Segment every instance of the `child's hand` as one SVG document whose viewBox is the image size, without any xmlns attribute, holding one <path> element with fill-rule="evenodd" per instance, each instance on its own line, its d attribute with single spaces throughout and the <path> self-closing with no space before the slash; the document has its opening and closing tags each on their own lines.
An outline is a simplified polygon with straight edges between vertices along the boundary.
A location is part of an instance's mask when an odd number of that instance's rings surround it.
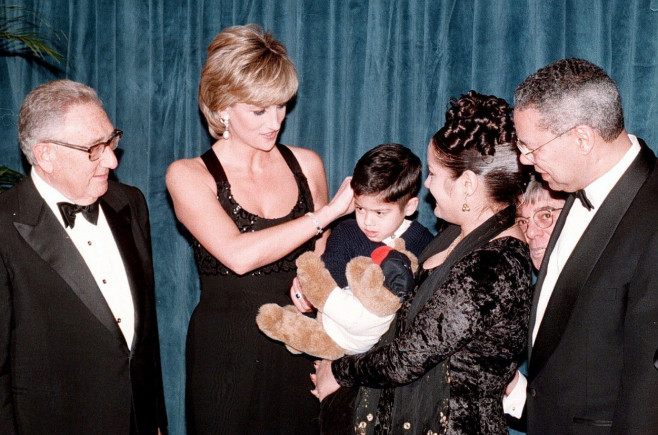
<svg viewBox="0 0 658 435">
<path fill-rule="evenodd" d="M 304 296 L 302 292 L 302 288 L 298 278 L 294 277 L 292 285 L 290 291 L 290 296 L 292 301 L 294 305 L 300 312 L 305 313 L 311 312 L 314 308 L 308 301 Z"/>
</svg>

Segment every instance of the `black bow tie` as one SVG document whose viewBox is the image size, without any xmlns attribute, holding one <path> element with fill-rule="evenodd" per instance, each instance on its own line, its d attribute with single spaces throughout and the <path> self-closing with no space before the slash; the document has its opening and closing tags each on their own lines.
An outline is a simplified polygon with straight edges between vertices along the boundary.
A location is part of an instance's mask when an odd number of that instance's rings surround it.
<svg viewBox="0 0 658 435">
<path fill-rule="evenodd" d="M 586 195 L 585 191 L 582 189 L 575 192 L 574 193 L 575 197 L 580 200 L 581 204 L 589 211 L 593 209 L 594 207 L 589 200 Z"/>
<path fill-rule="evenodd" d="M 60 211 L 66 226 L 74 228 L 76 216 L 77 213 L 82 213 L 85 218 L 92 224 L 96 225 L 98 220 L 99 206 L 98 201 L 97 201 L 89 205 L 83 206 L 66 202 L 61 202 L 57 203 L 58 207 Z"/>
</svg>

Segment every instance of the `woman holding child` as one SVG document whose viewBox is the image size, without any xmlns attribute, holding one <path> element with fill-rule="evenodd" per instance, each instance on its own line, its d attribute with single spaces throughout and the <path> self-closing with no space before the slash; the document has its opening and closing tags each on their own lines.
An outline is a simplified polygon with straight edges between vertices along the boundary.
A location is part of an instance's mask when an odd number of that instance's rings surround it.
<svg viewBox="0 0 658 435">
<path fill-rule="evenodd" d="M 202 73 L 199 91 L 199 104 L 215 142 L 210 150 L 200 157 L 175 161 L 169 168 L 166 179 L 177 217 L 194 237 L 195 257 L 201 278 L 201 297 L 189 323 L 186 352 L 188 433 L 312 433 L 317 431 L 318 406 L 305 398 L 311 385 L 308 379 L 311 362 L 302 356 L 293 356 L 284 347 L 260 334 L 255 323 L 258 308 L 266 302 L 289 303 L 288 292 L 295 273 L 295 259 L 303 252 L 313 249 L 323 227 L 349 211 L 353 193 L 346 182 L 331 203 L 327 204 L 327 187 L 324 168 L 318 155 L 310 150 L 277 144 L 277 138 L 286 113 L 286 104 L 297 91 L 298 81 L 295 69 L 282 44 L 256 25 L 229 27 L 217 35 L 208 48 L 208 57 Z M 317 245 L 323 249 L 325 239 L 319 238 Z"/>
<path fill-rule="evenodd" d="M 421 267 L 417 276 L 418 287 L 408 294 L 400 311 L 394 337 L 384 338 L 379 345 L 366 353 L 316 363 L 317 394 L 323 401 L 340 387 L 360 386 L 353 427 L 345 428 L 345 432 L 370 433 L 430 433 L 501 434 L 507 431 L 502 405 L 503 391 L 515 373 L 517 357 L 525 346 L 531 298 L 531 262 L 522 231 L 515 224 L 515 205 L 525 179 L 525 171 L 519 162 L 510 107 L 503 99 L 471 92 L 452 102 L 446 114 L 446 124 L 433 136 L 428 148 L 429 175 L 425 184 L 436 201 L 435 215 L 450 224 L 438 234 L 419 257 Z"/>
</svg>

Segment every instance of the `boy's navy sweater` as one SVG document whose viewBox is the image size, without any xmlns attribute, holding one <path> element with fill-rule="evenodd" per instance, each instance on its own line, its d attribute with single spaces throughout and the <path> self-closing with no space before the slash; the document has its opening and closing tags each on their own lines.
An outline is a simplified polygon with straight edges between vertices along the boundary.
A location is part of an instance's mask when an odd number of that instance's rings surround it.
<svg viewBox="0 0 658 435">
<path fill-rule="evenodd" d="M 376 247 L 385 246 L 382 242 L 377 243 L 370 241 L 359 228 L 356 219 L 352 218 L 339 223 L 331 232 L 322 259 L 338 286 L 342 288 L 347 286 L 347 281 L 345 273 L 347 263 L 352 259 L 358 256 L 369 256 Z M 400 237 L 405 240 L 406 248 L 417 257 L 425 247 L 434 237 L 426 227 L 414 220 L 406 231 Z"/>
</svg>

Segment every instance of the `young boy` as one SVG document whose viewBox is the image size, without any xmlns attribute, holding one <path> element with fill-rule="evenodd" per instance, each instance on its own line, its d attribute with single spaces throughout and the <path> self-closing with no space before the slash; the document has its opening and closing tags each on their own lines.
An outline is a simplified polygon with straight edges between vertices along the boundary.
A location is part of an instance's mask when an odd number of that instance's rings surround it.
<svg viewBox="0 0 658 435">
<path fill-rule="evenodd" d="M 407 250 L 418 256 L 433 237 L 429 230 L 416 221 L 407 219 L 416 212 L 419 202 L 418 194 L 422 183 L 422 164 L 419 158 L 408 148 L 398 144 L 382 144 L 368 151 L 360 158 L 355 167 L 351 183 L 355 199 L 355 218 L 342 221 L 331 231 L 322 259 L 338 285 L 342 287 L 346 286 L 345 267 L 350 260 L 358 256 L 369 256 L 374 249 L 385 244 L 391 246 L 397 237 L 405 240 Z"/>
<path fill-rule="evenodd" d="M 323 326 L 328 335 L 339 345 L 351 353 L 367 352 L 388 329 L 394 316 L 378 317 L 367 311 L 348 289 L 342 289 L 348 285 L 345 273 L 347 262 L 358 256 L 370 256 L 375 249 L 384 245 L 392 246 L 396 238 L 403 238 L 407 249 L 417 257 L 433 237 L 426 227 L 408 218 L 415 213 L 419 203 L 418 195 L 422 180 L 422 165 L 420 160 L 410 149 L 398 144 L 383 144 L 372 149 L 360 158 L 355 167 L 351 184 L 354 191 L 355 205 L 355 217 L 341 222 L 331 231 L 322 259 L 331 275 L 341 289 L 333 291 L 325 303 L 323 314 Z M 412 288 L 387 288 L 400 297 Z M 396 280 L 390 278 L 382 265 L 386 277 L 385 285 Z M 413 279 L 397 281 L 405 282 L 413 284 Z"/>
</svg>

